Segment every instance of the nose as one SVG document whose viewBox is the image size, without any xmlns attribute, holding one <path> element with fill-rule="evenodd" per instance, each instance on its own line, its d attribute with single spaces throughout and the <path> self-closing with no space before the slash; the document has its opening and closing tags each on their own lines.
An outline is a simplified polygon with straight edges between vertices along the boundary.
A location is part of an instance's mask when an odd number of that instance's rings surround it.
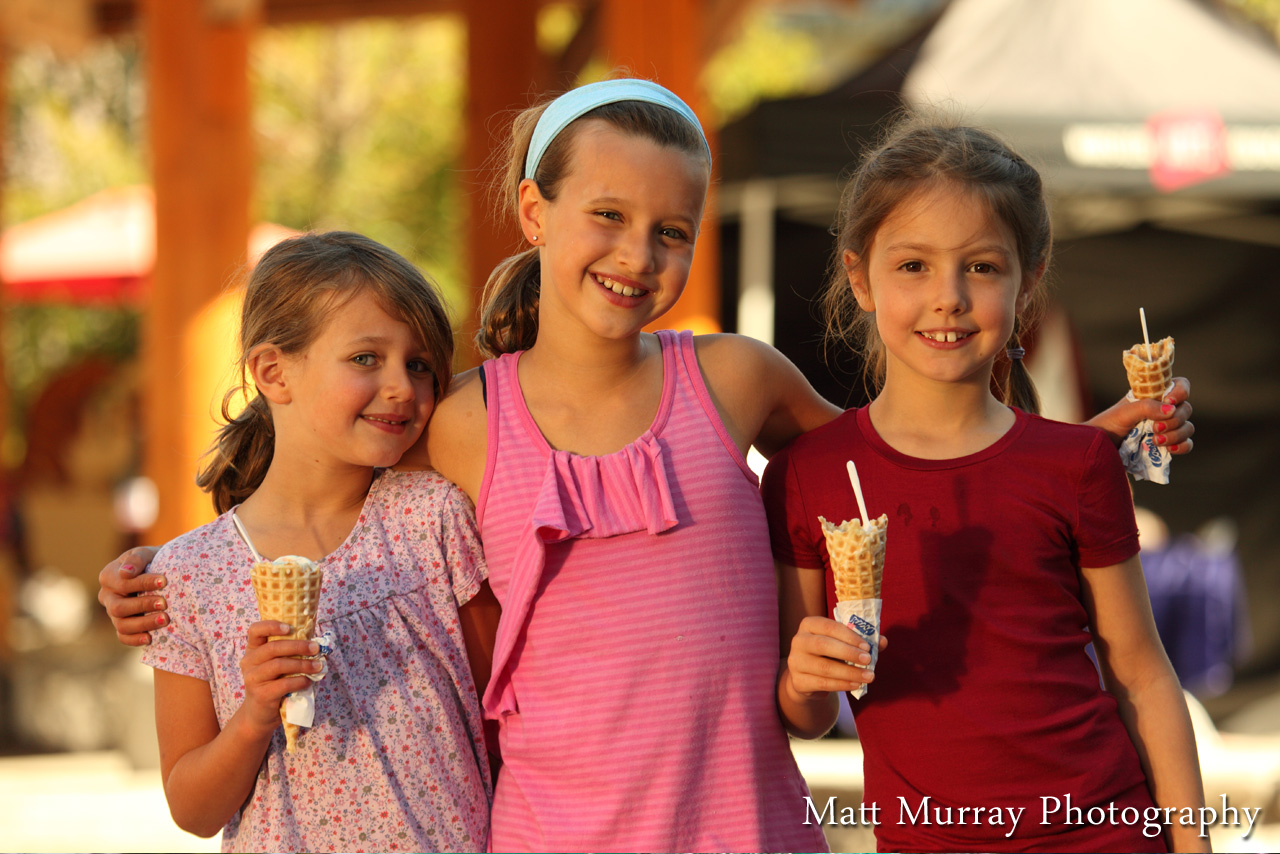
<svg viewBox="0 0 1280 854">
<path fill-rule="evenodd" d="M 619 249 L 619 259 L 629 271 L 637 273 L 645 273 L 652 272 L 656 266 L 655 237 L 648 229 L 636 227 L 628 230 L 622 239 Z"/>
<path fill-rule="evenodd" d="M 958 314 L 966 310 L 968 304 L 967 281 L 963 270 L 954 270 L 939 273 L 935 279 L 934 299 L 936 312 L 946 315 Z"/>
<path fill-rule="evenodd" d="M 382 388 L 382 394 L 388 401 L 405 402 L 413 401 L 416 395 L 412 376 L 405 365 L 388 365 L 384 373 Z"/>
</svg>

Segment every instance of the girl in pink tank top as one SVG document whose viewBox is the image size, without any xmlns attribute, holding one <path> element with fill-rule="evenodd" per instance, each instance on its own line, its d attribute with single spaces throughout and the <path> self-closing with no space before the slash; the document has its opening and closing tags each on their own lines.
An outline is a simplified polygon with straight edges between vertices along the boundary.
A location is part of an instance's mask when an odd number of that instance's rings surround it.
<svg viewBox="0 0 1280 854">
<path fill-rule="evenodd" d="M 641 331 L 669 311 L 686 286 L 708 186 L 710 154 L 694 113 L 672 93 L 645 80 L 615 80 L 580 88 L 516 118 L 504 195 L 514 199 L 518 222 L 531 248 L 501 265 L 487 286 L 481 348 L 495 359 L 454 381 L 457 392 L 436 410 L 429 441 L 431 463 L 475 498 L 493 589 L 503 607 L 484 708 L 497 723 L 502 757 L 491 824 L 493 850 L 800 851 L 827 850 L 777 711 L 779 646 L 776 586 L 762 501 L 744 455 L 753 443 L 767 454 L 836 414 L 787 359 L 768 346 L 740 336 Z"/>
</svg>

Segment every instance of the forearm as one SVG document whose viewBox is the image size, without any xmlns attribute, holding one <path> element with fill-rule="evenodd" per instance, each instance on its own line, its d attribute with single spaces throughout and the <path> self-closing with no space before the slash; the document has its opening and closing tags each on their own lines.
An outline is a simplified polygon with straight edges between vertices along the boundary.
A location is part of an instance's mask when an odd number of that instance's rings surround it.
<svg viewBox="0 0 1280 854">
<path fill-rule="evenodd" d="M 179 827 L 198 836 L 211 837 L 220 831 L 250 796 L 273 732 L 253 727 L 239 710 L 212 741 L 191 750 L 177 760 L 164 781 L 164 789 L 172 817 Z"/>
<path fill-rule="evenodd" d="M 777 686 L 777 703 L 780 716 L 788 732 L 798 738 L 813 739 L 824 735 L 834 726 L 839 714 L 839 693 L 823 691 L 809 693 L 796 691 L 785 660 L 780 668 Z"/>
<path fill-rule="evenodd" d="M 1197 810 L 1204 805 L 1204 795 L 1195 740 L 1185 700 L 1176 676 L 1171 667 L 1134 689 L 1115 691 L 1121 716 L 1139 755 L 1153 799 L 1159 807 Z M 1175 822 L 1166 826 L 1166 840 L 1172 852 L 1202 852 L 1211 850 L 1208 838 L 1199 838 L 1197 826 L 1187 827 Z"/>
</svg>

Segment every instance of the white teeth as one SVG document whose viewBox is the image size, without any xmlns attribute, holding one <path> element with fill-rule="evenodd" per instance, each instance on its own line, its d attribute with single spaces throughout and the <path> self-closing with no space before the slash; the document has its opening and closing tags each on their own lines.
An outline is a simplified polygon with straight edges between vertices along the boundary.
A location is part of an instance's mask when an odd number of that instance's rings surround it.
<svg viewBox="0 0 1280 854">
<path fill-rule="evenodd" d="M 630 297 L 640 295 L 645 292 L 640 289 L 631 288 L 606 277 L 597 277 L 597 281 L 605 287 L 611 290 L 616 294 Z"/>
<path fill-rule="evenodd" d="M 934 333 L 926 332 L 921 333 L 925 337 L 940 343 L 954 343 L 962 338 L 967 337 L 969 333 L 958 333 L 954 331 L 948 331 L 946 332 L 938 332 Z"/>
<path fill-rule="evenodd" d="M 957 340 L 956 337 L 956 333 L 952 332 L 948 332 L 946 336 L 947 343 L 953 343 Z"/>
</svg>

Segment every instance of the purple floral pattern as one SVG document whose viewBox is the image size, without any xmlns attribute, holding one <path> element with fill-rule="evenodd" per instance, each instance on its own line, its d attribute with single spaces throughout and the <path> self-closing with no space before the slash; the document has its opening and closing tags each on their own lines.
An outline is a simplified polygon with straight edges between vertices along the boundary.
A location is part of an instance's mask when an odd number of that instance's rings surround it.
<svg viewBox="0 0 1280 854">
<path fill-rule="evenodd" d="M 328 657 L 329 673 L 316 689 L 316 726 L 302 732 L 295 754 L 285 754 L 282 728 L 273 737 L 247 805 L 224 827 L 222 850 L 395 851 L 485 850 L 492 790 L 478 702 L 457 613 L 488 577 L 471 504 L 455 486 L 434 473 L 379 471 L 353 533 L 325 560 L 318 632 L 332 635 L 337 647 Z M 247 627 L 259 617 L 248 573 L 254 559 L 226 515 L 171 542 L 158 554 L 151 571 L 166 574 L 171 624 L 156 634 L 143 659 L 152 667 L 208 681 L 219 722 L 223 726 L 245 698 L 239 665 L 247 643 Z"/>
</svg>

